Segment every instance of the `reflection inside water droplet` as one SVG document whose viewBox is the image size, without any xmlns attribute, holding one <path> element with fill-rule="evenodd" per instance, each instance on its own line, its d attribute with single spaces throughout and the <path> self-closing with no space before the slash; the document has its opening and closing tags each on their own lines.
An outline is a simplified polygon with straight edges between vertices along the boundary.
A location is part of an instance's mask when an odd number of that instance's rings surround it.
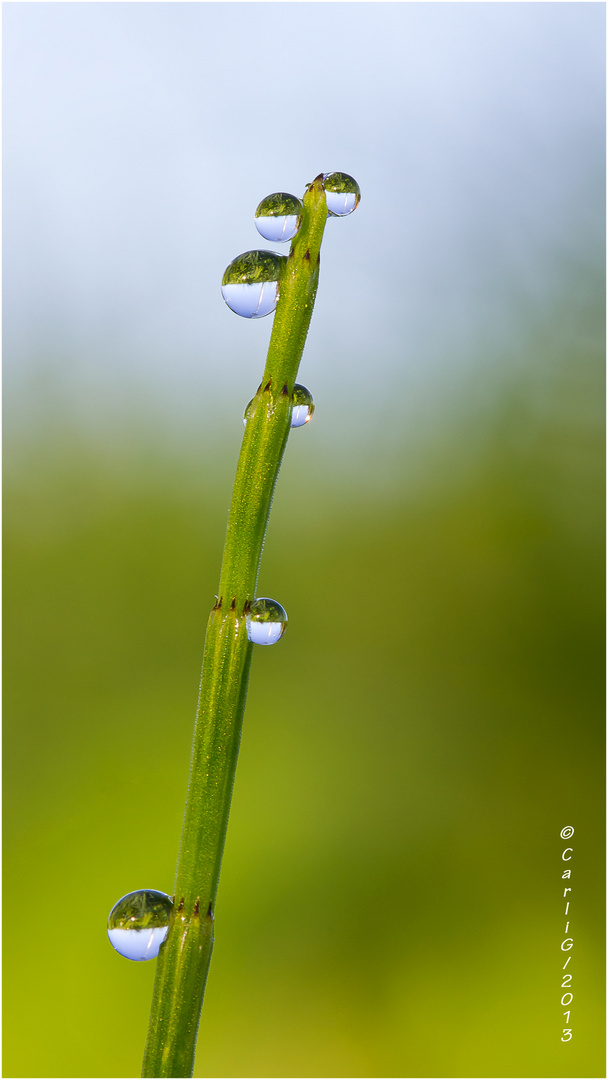
<svg viewBox="0 0 608 1080">
<path fill-rule="evenodd" d="M 301 225 L 303 209 L 302 203 L 297 197 L 283 192 L 277 192 L 266 197 L 259 205 L 255 214 L 255 226 L 263 237 L 272 242 L 286 242 L 292 239 L 297 233 Z"/>
<path fill-rule="evenodd" d="M 286 257 L 269 251 L 257 250 L 243 253 L 230 263 L 225 272 L 222 281 L 222 295 L 227 305 L 237 314 L 247 318 L 260 318 L 271 313 L 276 307 L 279 295 L 279 280 Z"/>
<path fill-rule="evenodd" d="M 290 427 L 295 428 L 305 425 L 311 418 L 315 409 L 314 401 L 311 393 L 306 387 L 300 384 L 295 384 L 291 400 L 292 406 L 290 421 Z M 244 411 L 243 418 L 243 425 L 246 426 L 256 399 L 252 398 L 248 403 Z"/>
<path fill-rule="evenodd" d="M 296 428 L 304 425 L 310 420 L 314 412 L 315 407 L 312 395 L 306 387 L 300 384 L 295 384 L 292 399 L 291 427 Z"/>
<path fill-rule="evenodd" d="M 346 216 L 354 211 L 360 202 L 360 189 L 354 178 L 344 172 L 323 173 L 323 184 L 326 195 L 326 200 L 329 216 Z"/>
<path fill-rule="evenodd" d="M 283 634 L 287 625 L 288 617 L 283 607 L 277 602 L 269 598 L 257 598 L 252 604 L 246 618 L 247 637 L 252 643 L 263 645 L 271 645 L 279 641 Z"/>
<path fill-rule="evenodd" d="M 107 930 L 109 939 L 115 950 L 128 959 L 139 961 L 155 958 L 167 935 L 169 919 L 173 906 L 172 899 L 167 894 L 154 890 L 139 890 L 123 896 L 113 907 L 109 916 Z"/>
</svg>

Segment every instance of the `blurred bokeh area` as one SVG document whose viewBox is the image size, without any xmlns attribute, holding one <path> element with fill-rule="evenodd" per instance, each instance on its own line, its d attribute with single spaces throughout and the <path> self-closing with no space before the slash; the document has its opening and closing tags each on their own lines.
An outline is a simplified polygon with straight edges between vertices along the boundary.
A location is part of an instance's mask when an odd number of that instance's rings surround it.
<svg viewBox="0 0 608 1080">
<path fill-rule="evenodd" d="M 597 1077 L 604 1067 L 604 6 L 599 4 L 108 3 L 4 5 L 4 644 L 4 1076 L 12 1077 L 134 1077 L 140 1074 L 155 964 L 123 960 L 106 941 L 106 919 L 115 900 L 135 888 L 173 889 L 206 619 L 214 598 L 245 406 L 260 380 L 272 319 L 240 320 L 222 302 L 218 283 L 227 264 L 242 251 L 266 246 L 252 224 L 256 205 L 271 190 L 297 193 L 319 172 L 339 168 L 357 177 L 363 196 L 356 214 L 327 224 L 318 301 L 299 376 L 317 401 L 313 421 L 290 435 L 263 556 L 259 591 L 286 606 L 290 624 L 281 644 L 255 653 L 217 909 L 215 946 L 200 1030 L 195 1077 Z M 570 956 L 573 1001 L 562 1005 L 564 965 Z"/>
</svg>

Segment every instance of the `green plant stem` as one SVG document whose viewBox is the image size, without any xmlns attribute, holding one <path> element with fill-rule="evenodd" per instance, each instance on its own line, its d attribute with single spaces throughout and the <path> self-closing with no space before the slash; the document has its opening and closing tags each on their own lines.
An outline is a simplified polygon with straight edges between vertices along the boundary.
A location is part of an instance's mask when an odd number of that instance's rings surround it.
<svg viewBox="0 0 608 1080">
<path fill-rule="evenodd" d="M 290 428 L 291 398 L 314 304 L 318 280 L 321 241 L 328 213 L 321 175 L 307 189 L 303 200 L 304 210 L 302 226 L 294 241 L 284 270 L 263 379 L 249 411 L 237 470 L 223 557 L 218 600 L 209 617 L 193 743 L 190 777 L 176 878 L 174 907 L 166 940 L 159 952 L 142 1077 L 188 1077 L 192 1075 L 198 1026 L 213 943 L 214 910 L 245 705 L 252 650 L 246 631 L 246 618 L 250 603 L 255 599 L 260 560 L 274 489 Z"/>
</svg>

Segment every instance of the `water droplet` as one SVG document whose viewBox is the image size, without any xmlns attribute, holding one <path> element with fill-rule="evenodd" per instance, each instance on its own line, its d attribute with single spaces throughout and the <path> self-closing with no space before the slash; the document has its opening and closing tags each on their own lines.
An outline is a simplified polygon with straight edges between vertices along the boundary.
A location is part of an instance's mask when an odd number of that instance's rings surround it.
<svg viewBox="0 0 608 1080">
<path fill-rule="evenodd" d="M 107 932 L 111 943 L 115 950 L 128 959 L 139 961 L 155 958 L 167 935 L 169 919 L 173 906 L 172 898 L 165 893 L 154 890 L 139 890 L 123 896 L 114 906 L 109 915 Z"/>
<path fill-rule="evenodd" d="M 260 318 L 271 313 L 276 307 L 279 295 L 279 279 L 287 257 L 268 251 L 256 250 L 246 252 L 234 259 L 227 268 L 222 279 L 222 296 L 229 307 L 237 314 L 249 318 Z"/>
<path fill-rule="evenodd" d="M 288 619 L 287 613 L 279 603 L 269 598 L 262 598 L 254 599 L 246 618 L 247 636 L 252 643 L 263 645 L 271 645 L 277 642 L 282 636 L 285 630 Z"/>
<path fill-rule="evenodd" d="M 301 201 L 290 193 L 278 192 L 268 196 L 260 202 L 255 214 L 255 226 L 263 237 L 272 242 L 286 242 L 290 240 L 296 235 L 300 228 L 302 220 L 303 208 Z"/>
<path fill-rule="evenodd" d="M 249 418 L 250 410 L 253 404 L 255 399 L 251 399 L 247 405 L 244 411 L 243 418 L 243 425 L 246 426 Z"/>
<path fill-rule="evenodd" d="M 292 399 L 291 427 L 296 428 L 304 425 L 310 420 L 314 412 L 315 407 L 312 395 L 306 387 L 300 384 L 295 384 Z"/>
<path fill-rule="evenodd" d="M 326 195 L 326 199 L 329 216 L 346 216 L 356 209 L 360 200 L 360 190 L 356 181 L 348 174 L 340 172 L 323 173 L 323 184 Z"/>
<path fill-rule="evenodd" d="M 290 424 L 292 428 L 302 426 L 310 420 L 314 412 L 315 408 L 313 397 L 309 390 L 301 384 L 295 384 L 291 401 L 292 407 Z M 255 401 L 255 397 L 249 401 L 244 411 L 243 418 L 243 425 L 246 426 L 250 416 L 250 412 Z"/>
</svg>

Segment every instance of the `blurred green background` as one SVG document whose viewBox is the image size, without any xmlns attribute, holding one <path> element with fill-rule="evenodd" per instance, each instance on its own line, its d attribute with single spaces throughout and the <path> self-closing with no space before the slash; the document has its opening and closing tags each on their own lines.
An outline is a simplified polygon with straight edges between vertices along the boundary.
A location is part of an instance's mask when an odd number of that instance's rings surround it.
<svg viewBox="0 0 608 1080">
<path fill-rule="evenodd" d="M 256 649 L 216 916 L 216 943 L 199 1037 L 196 1077 L 595 1077 L 604 1075 L 603 381 L 602 77 L 591 94 L 588 77 L 601 5 L 11 5 L 5 22 L 6 238 L 4 1076 L 81 1077 L 139 1076 L 155 965 L 127 963 L 110 948 L 104 930 L 113 903 L 140 886 L 172 892 L 206 617 L 213 602 L 241 430 L 240 414 L 259 380 L 269 320 L 262 331 L 225 311 L 217 287 L 224 266 L 255 233 L 222 245 L 222 227 L 207 213 L 213 293 L 203 291 L 192 330 L 180 316 L 182 263 L 163 243 L 168 188 L 124 195 L 129 171 L 148 163 L 144 133 L 134 150 L 108 104 L 120 63 L 126 70 L 146 56 L 152 40 L 175 65 L 185 65 L 190 38 L 227 59 L 236 7 L 243 41 L 254 28 L 257 46 L 278 21 L 299 57 L 306 46 L 291 29 L 306 22 L 367 81 L 360 105 L 363 117 L 375 117 L 370 85 L 387 71 L 385 47 L 424 49 L 426 68 L 393 77 L 424 87 L 404 126 L 330 122 L 297 151 L 309 161 L 296 193 L 323 165 L 318 159 L 335 140 L 340 159 L 327 162 L 356 174 L 363 191 L 361 208 L 345 222 L 329 223 L 317 316 L 301 370 L 318 403 L 313 423 L 291 435 L 269 527 L 259 589 L 284 603 L 290 627 L 276 648 Z M 455 94 L 465 100 L 467 153 L 382 231 L 386 190 L 399 152 L 408 155 L 408 177 L 433 172 L 438 160 L 413 152 L 462 122 L 448 111 Z M 81 167 L 81 122 L 105 156 L 104 200 L 91 200 L 86 170 L 68 180 L 68 170 Z M 217 156 L 214 183 L 227 183 L 250 118 L 223 111 L 225 161 Z M 131 278 L 112 216 L 126 208 L 160 247 L 158 264 L 128 236 Z M 53 182 L 51 157 L 37 168 L 35 154 L 51 140 L 40 111 L 47 106 L 60 144 L 61 184 Z M 200 178 L 219 145 L 211 128 L 191 129 L 184 145 L 201 145 Z M 573 973 L 570 1043 L 563 1044 L 562 964 Z M 574 826 L 571 882 L 562 881 L 563 826 Z M 241 201 L 254 210 L 258 177 L 237 176 Z M 507 50 L 500 95 L 483 65 Z M 155 321 L 167 302 L 174 317 L 175 350 Z M 269 63 L 268 85 L 294 62 L 289 48 Z M 72 77 L 80 119 L 56 105 Z M 276 170 L 285 150 L 263 134 L 262 149 Z M 429 105 L 426 80 L 441 70 L 437 113 Z M 563 953 L 565 886 L 574 949 Z M 508 143 L 511 171 L 505 175 L 496 125 Z M 302 117 L 300 90 L 292 90 L 291 116 Z M 79 50 L 83 38 L 96 51 L 97 68 Z M 106 102 L 109 136 L 94 103 Z M 459 213 L 442 212 L 459 189 Z M 160 102 L 145 83 L 146 109 Z"/>
<path fill-rule="evenodd" d="M 387 495 L 356 479 L 343 486 L 314 452 L 315 425 L 292 434 L 263 560 L 261 592 L 282 598 L 291 616 L 288 634 L 277 649 L 256 651 L 218 907 L 217 939 L 200 1036 L 196 1076 L 596 1076 L 602 1073 L 603 860 L 602 557 L 601 357 L 578 354 L 542 380 L 542 394 L 518 384 L 476 426 L 463 415 L 416 464 L 418 491 L 401 481 L 396 464 Z M 5 1076 L 138 1076 L 154 967 L 127 963 L 105 941 L 104 921 L 114 900 L 133 887 L 172 888 L 205 619 L 215 587 L 236 444 L 185 461 L 146 452 L 145 438 L 115 444 L 113 456 L 96 454 L 75 436 L 40 438 L 7 476 L 5 498 L 5 818 L 6 825 Z M 565 1049 L 559 1040 L 563 923 L 560 828 L 573 827 L 574 1041 Z M 38 930 L 30 934 L 14 910 L 24 902 Z M 543 364 L 532 352 L 531 372 Z"/>
</svg>

